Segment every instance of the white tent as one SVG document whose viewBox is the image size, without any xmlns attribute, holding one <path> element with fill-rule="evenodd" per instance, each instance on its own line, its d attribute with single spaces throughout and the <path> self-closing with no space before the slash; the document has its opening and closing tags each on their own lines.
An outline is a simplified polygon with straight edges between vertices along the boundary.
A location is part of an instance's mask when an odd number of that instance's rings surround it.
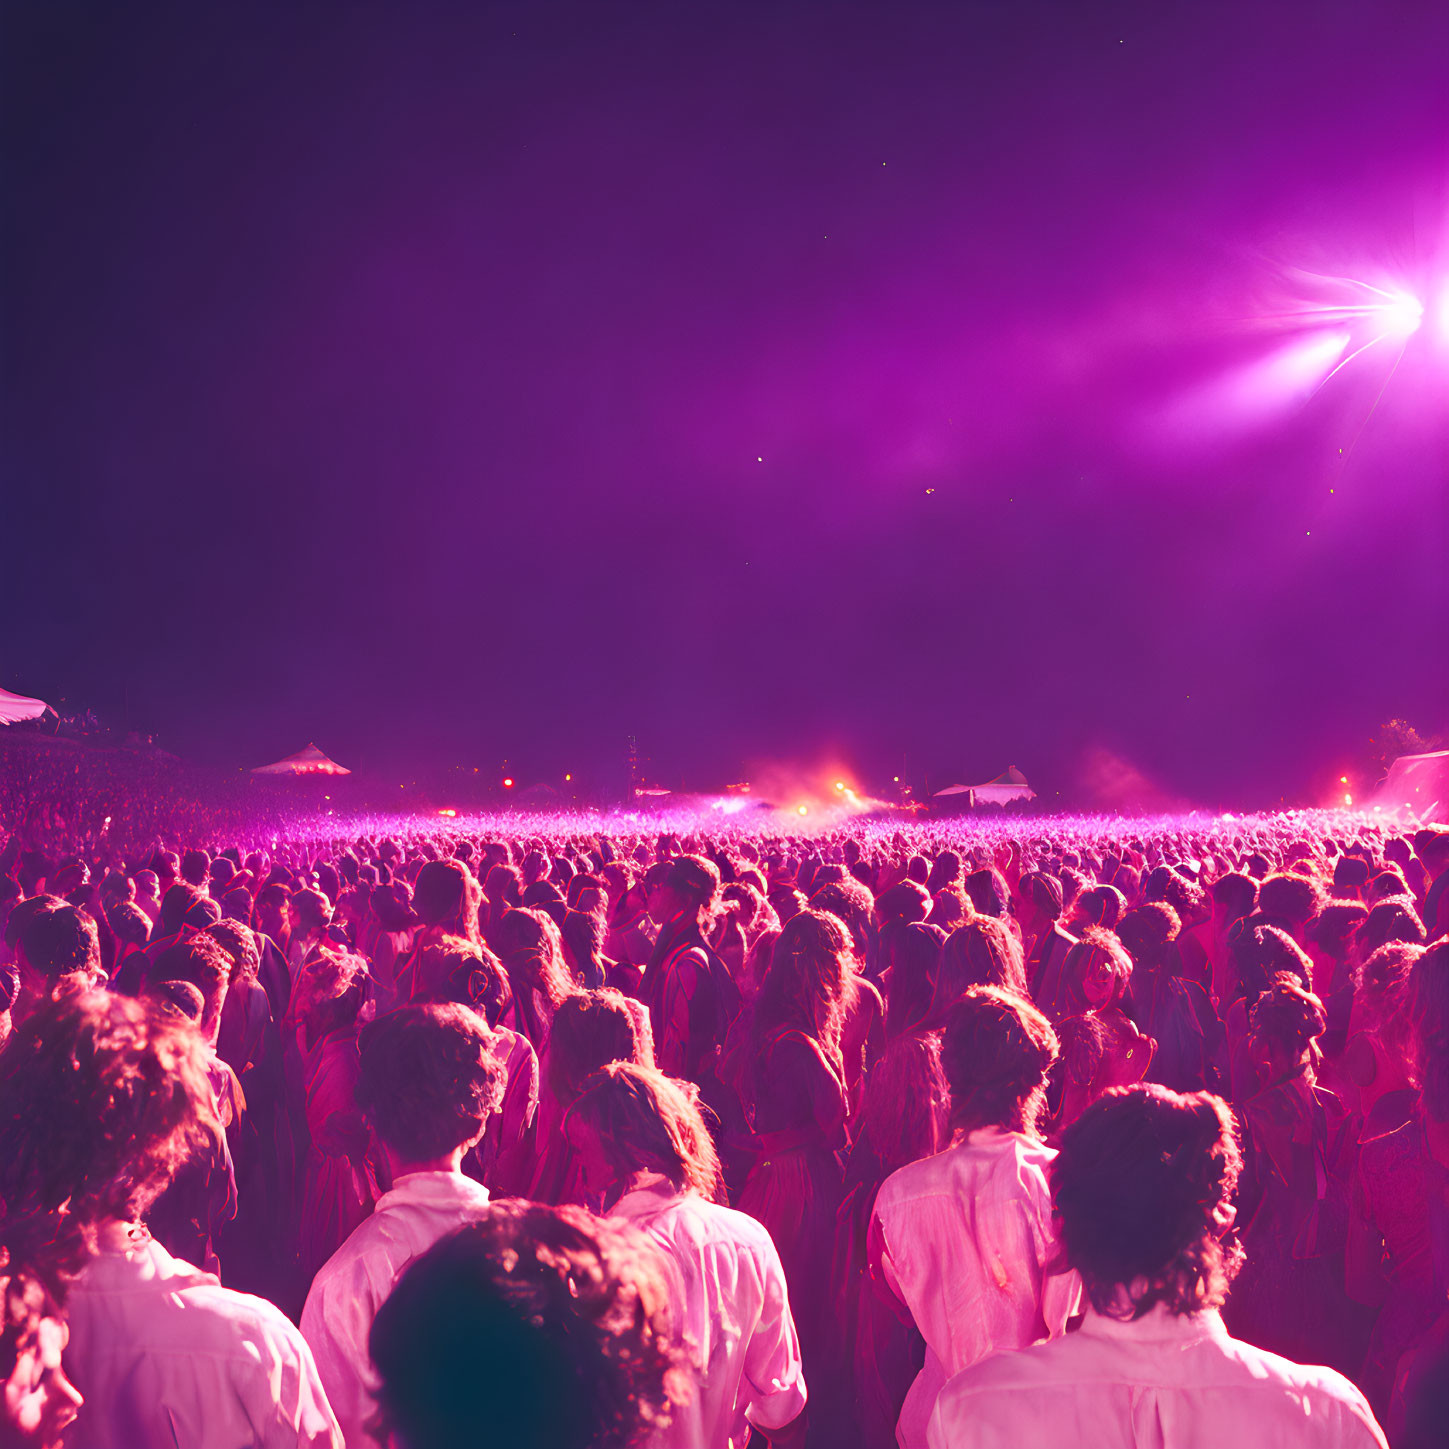
<svg viewBox="0 0 1449 1449">
<path fill-rule="evenodd" d="M 263 775 L 350 775 L 350 770 L 327 757 L 314 743 L 309 743 L 304 749 L 279 761 L 253 769 L 251 773 Z"/>
<path fill-rule="evenodd" d="M 1030 787 L 1024 775 L 1013 764 L 1004 772 L 988 782 L 971 787 L 976 804 L 1006 804 L 1020 799 L 1030 800 L 1035 798 L 1035 793 Z"/>
<path fill-rule="evenodd" d="M 18 695 L 0 688 L 0 724 L 6 725 L 39 718 L 52 708 L 42 700 Z"/>
</svg>

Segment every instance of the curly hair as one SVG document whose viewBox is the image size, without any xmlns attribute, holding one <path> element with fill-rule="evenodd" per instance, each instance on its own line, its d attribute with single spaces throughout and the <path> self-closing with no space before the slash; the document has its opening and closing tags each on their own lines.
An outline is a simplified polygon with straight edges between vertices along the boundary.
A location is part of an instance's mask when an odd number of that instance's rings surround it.
<svg viewBox="0 0 1449 1449">
<path fill-rule="evenodd" d="M 1392 896 L 1376 902 L 1370 910 L 1358 933 L 1360 948 L 1367 955 L 1388 942 L 1407 942 L 1413 944 L 1423 944 L 1426 940 L 1426 931 L 1412 900 L 1405 896 Z"/>
<path fill-rule="evenodd" d="M 1148 902 L 1129 910 L 1118 923 L 1116 934 L 1136 965 L 1154 966 L 1160 964 L 1169 945 L 1175 941 L 1181 929 L 1181 919 L 1175 909 L 1167 902 Z"/>
<path fill-rule="evenodd" d="M 620 1181 L 642 1169 L 662 1173 L 679 1191 L 694 1190 L 709 1201 L 723 1202 L 726 1194 L 716 1149 L 697 1103 L 697 1089 L 691 1084 L 678 1082 L 653 1067 L 615 1059 L 582 1083 L 569 1115 L 596 1136 Z"/>
<path fill-rule="evenodd" d="M 19 942 L 30 966 L 53 983 L 65 976 L 98 971 L 101 963 L 98 929 L 95 920 L 86 912 L 74 906 L 63 903 L 53 909 L 39 911 L 24 924 Z"/>
<path fill-rule="evenodd" d="M 382 1141 L 406 1161 L 430 1161 L 478 1139 L 490 1115 L 500 1107 L 505 1085 L 504 1071 L 494 1055 L 492 1035 L 476 1012 L 457 1004 L 406 1005 L 363 1026 L 358 1039 L 360 1062 L 354 1099 Z"/>
<path fill-rule="evenodd" d="M 651 1068 L 654 1064 L 654 1052 L 647 1011 L 637 1002 L 634 1011 L 623 993 L 611 987 L 573 993 L 563 1001 L 555 1014 L 549 1044 L 547 1075 L 549 1087 L 556 1101 L 566 1105 L 574 1100 L 583 1082 L 612 1062 L 627 1062 Z"/>
<path fill-rule="evenodd" d="M 958 1132 L 991 1126 L 1034 1135 L 1045 1104 L 1047 1076 L 1059 1053 L 1058 1038 L 1046 1017 L 1028 1000 L 994 986 L 972 986 L 951 1009 L 946 1019 L 940 1058 L 951 1096 L 951 1127 Z"/>
<path fill-rule="evenodd" d="M 1133 968 L 1132 958 L 1114 933 L 1097 926 L 1087 926 L 1063 960 L 1062 974 L 1075 1009 L 1079 1011 L 1089 1008 L 1084 986 L 1088 972 L 1099 963 L 1107 965 L 1115 981 L 1115 986 L 1108 1005 L 1120 999 L 1131 977 Z"/>
<path fill-rule="evenodd" d="M 1226 1247 L 1219 1234 L 1231 1220 L 1229 1206 L 1243 1164 L 1230 1109 L 1221 1099 L 1205 1091 L 1182 1095 L 1154 1083 L 1109 1090 L 1066 1128 L 1051 1172 L 1052 1194 L 1066 1265 L 1079 1271 L 1093 1308 L 1104 1316 L 1137 1320 L 1160 1302 L 1177 1316 L 1221 1306 L 1242 1258 L 1241 1250 Z"/>
<path fill-rule="evenodd" d="M 142 1216 L 192 1150 L 219 1131 L 201 1036 L 152 1002 L 99 991 L 73 994 L 43 1006 L 18 1029 L 0 1060 L 0 1195 L 12 1215 L 31 1211 L 62 1215 L 88 1230 L 109 1216 L 128 1220 Z"/>
<path fill-rule="evenodd" d="M 204 1035 L 211 1035 L 219 1022 L 234 964 L 222 942 L 209 933 L 198 933 L 161 951 L 150 965 L 147 974 L 147 983 L 180 981 L 189 982 L 200 990 L 205 1004 L 200 1026 Z"/>
<path fill-rule="evenodd" d="M 1011 929 L 998 917 L 981 915 L 974 918 L 950 934 L 943 945 L 936 993 L 937 1011 L 947 1007 L 972 986 L 984 985 L 996 986 L 1023 997 L 1029 994 L 1024 960 L 1020 944 Z"/>
<path fill-rule="evenodd" d="M 411 1264 L 375 1317 L 368 1346 L 380 1381 L 375 1432 L 385 1443 L 390 1432 L 413 1449 L 452 1449 L 464 1443 L 479 1449 L 633 1449 L 670 1422 L 672 1404 L 686 1402 L 692 1390 L 671 1319 L 669 1277 L 657 1248 L 635 1230 L 598 1220 L 579 1208 L 507 1202 L 494 1205 L 486 1217 L 445 1237 Z"/>
<path fill-rule="evenodd" d="M 1326 1030 L 1327 1018 L 1322 1001 L 1302 985 L 1292 972 L 1280 972 L 1252 1007 L 1250 1017 L 1252 1034 L 1270 1044 L 1283 1056 L 1296 1061 L 1309 1051 L 1311 1043 Z"/>
<path fill-rule="evenodd" d="M 1361 1010 L 1365 1028 L 1374 1032 L 1391 1055 L 1401 1058 L 1406 1057 L 1409 1047 L 1409 1018 L 1408 1005 L 1412 968 L 1425 949 L 1421 946 L 1403 942 L 1390 942 L 1376 949 L 1358 969 L 1354 979 L 1356 1004 Z"/>
</svg>

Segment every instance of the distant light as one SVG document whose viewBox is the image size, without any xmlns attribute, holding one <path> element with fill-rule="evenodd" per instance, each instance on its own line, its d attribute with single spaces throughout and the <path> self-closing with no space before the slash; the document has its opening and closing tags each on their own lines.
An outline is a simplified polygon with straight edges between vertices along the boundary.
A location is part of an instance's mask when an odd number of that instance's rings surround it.
<svg viewBox="0 0 1449 1449">
<path fill-rule="evenodd" d="M 514 781 L 512 777 L 505 777 L 502 782 L 504 788 L 512 788 L 514 784 Z"/>
<path fill-rule="evenodd" d="M 1353 802 L 1351 793 L 1345 791 L 1344 798 L 1344 804 L 1347 806 L 1351 806 Z"/>
<path fill-rule="evenodd" d="M 834 787 L 836 791 L 843 792 L 846 788 L 845 783 L 841 781 L 836 781 Z"/>
<path fill-rule="evenodd" d="M 330 794 L 326 794 L 325 796 L 324 794 L 324 799 L 330 801 Z"/>
<path fill-rule="evenodd" d="M 808 807 L 801 804 L 796 812 L 802 816 L 808 815 Z"/>
<path fill-rule="evenodd" d="M 571 773 L 566 773 L 565 778 L 564 776 L 566 782 L 571 782 L 572 778 Z"/>
<path fill-rule="evenodd" d="M 1340 782 L 1345 784 L 1349 784 L 1348 777 L 1345 775 L 1340 777 Z"/>
<path fill-rule="evenodd" d="M 452 808 L 440 808 L 438 811 L 439 816 L 453 818 L 457 816 L 457 810 Z"/>
<path fill-rule="evenodd" d="M 1229 822 L 1233 821 L 1237 818 L 1233 812 L 1225 812 L 1219 817 L 1220 820 Z"/>
<path fill-rule="evenodd" d="M 899 783 L 901 777 L 897 776 L 893 778 L 894 783 Z"/>
</svg>

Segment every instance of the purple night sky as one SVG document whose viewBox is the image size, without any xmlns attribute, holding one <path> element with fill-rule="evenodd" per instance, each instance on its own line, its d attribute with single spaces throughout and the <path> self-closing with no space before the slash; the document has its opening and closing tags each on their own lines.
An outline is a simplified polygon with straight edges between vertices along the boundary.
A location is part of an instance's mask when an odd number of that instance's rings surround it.
<svg viewBox="0 0 1449 1449">
<path fill-rule="evenodd" d="M 1108 750 L 1190 800 L 1248 802 L 1309 791 L 1389 715 L 1449 727 L 1449 325 L 1436 312 L 1449 276 L 1449 6 L 1437 0 L 929 4 L 56 5 L 35 0 L 4 11 L 4 450 L 0 497 L 0 685 L 127 719 L 182 755 L 249 766 L 315 741 L 359 769 L 445 758 L 534 778 L 615 766 L 631 732 L 664 783 L 723 784 L 751 760 L 841 758 L 874 780 L 908 768 L 970 781 L 1018 763 L 1045 792 L 1076 790 L 1089 752 Z M 1361 315 L 1327 328 L 1285 314 L 1379 296 L 1316 275 L 1414 293 L 1431 309 L 1421 328 L 1327 371 L 1377 334 Z"/>
</svg>

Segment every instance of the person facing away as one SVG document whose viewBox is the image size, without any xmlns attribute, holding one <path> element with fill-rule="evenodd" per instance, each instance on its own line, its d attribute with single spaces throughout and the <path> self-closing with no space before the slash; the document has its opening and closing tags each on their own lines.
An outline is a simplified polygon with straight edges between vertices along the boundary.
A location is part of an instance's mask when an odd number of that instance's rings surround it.
<svg viewBox="0 0 1449 1449">
<path fill-rule="evenodd" d="M 488 1211 L 489 1192 L 461 1171 L 462 1157 L 479 1141 L 502 1096 L 504 1081 L 488 1029 L 478 1015 L 460 1004 L 407 1005 L 366 1025 L 359 1037 L 360 1066 L 355 1096 L 390 1171 L 392 1187 L 315 1276 L 301 1316 L 301 1329 L 316 1357 L 318 1368 L 349 1449 L 366 1449 L 374 1443 L 364 1426 L 372 1411 L 367 1339 L 374 1315 L 408 1263 L 450 1231 Z"/>
<path fill-rule="evenodd" d="M 693 1358 L 698 1381 L 694 1403 L 676 1410 L 674 1422 L 652 1442 L 661 1449 L 745 1449 L 755 1428 L 774 1446 L 803 1444 L 806 1388 L 783 1267 L 769 1232 L 753 1218 L 720 1204 L 723 1187 L 718 1158 L 700 1111 L 683 1086 L 651 1067 L 615 1060 L 584 1083 L 569 1112 L 566 1129 L 577 1150 L 586 1187 L 606 1194 L 606 1211 L 645 1233 L 674 1263 L 683 1287 L 677 1324 Z"/>
<path fill-rule="evenodd" d="M 368 1344 L 378 1380 L 376 1434 L 380 1443 L 417 1449 L 632 1449 L 669 1424 L 673 1405 L 688 1401 L 691 1385 L 672 1322 L 670 1268 L 656 1247 L 630 1227 L 598 1221 L 581 1208 L 514 1202 L 496 1204 L 485 1216 L 452 1232 L 411 1264 L 375 1317 Z"/>
<path fill-rule="evenodd" d="M 1045 1017 L 1032 1004 L 997 987 L 972 987 L 947 1015 L 940 1057 L 950 1091 L 953 1146 L 887 1177 L 877 1196 L 867 1240 L 873 1270 L 909 1310 L 926 1343 L 925 1364 L 906 1397 L 896 1431 L 902 1449 L 921 1449 L 937 1394 L 950 1376 L 1000 1349 L 1021 1347 L 1062 1333 L 1077 1304 L 1080 1286 L 1073 1275 L 1050 1272 L 1057 1251 L 1046 1173 L 1055 1154 L 1038 1136 L 1048 1073 L 1057 1056 L 1057 1039 Z"/>
<path fill-rule="evenodd" d="M 1080 1273 L 1089 1302 L 1078 1332 L 980 1362 L 953 1377 L 941 1391 L 929 1428 L 929 1449 L 1054 1449 L 1065 1444 L 1091 1449 L 1263 1449 L 1276 1446 L 1384 1449 L 1386 1441 L 1363 1396 L 1346 1378 L 1327 1368 L 1305 1367 L 1230 1337 L 1219 1314 L 1241 1254 L 1223 1241 L 1234 1220 L 1232 1197 L 1242 1162 L 1231 1115 L 1223 1100 L 1204 1091 L 1182 1096 L 1156 1084 L 1141 1084 L 1105 1093 L 1068 1128 L 1050 1173 L 1066 1262 Z"/>
<path fill-rule="evenodd" d="M 306 1342 L 272 1303 L 221 1287 L 216 1278 L 169 1254 L 143 1227 L 144 1215 L 190 1152 L 218 1125 L 204 1042 L 196 1029 L 151 1002 L 97 990 L 65 996 L 32 1014 L 0 1059 L 0 1191 L 9 1232 L 22 1219 L 32 1219 L 43 1239 L 65 1250 L 69 1263 L 67 1372 L 86 1401 L 66 1442 L 74 1449 L 120 1449 L 171 1443 L 213 1449 L 262 1446 L 266 1449 L 336 1449 L 343 1442 Z"/>
</svg>

